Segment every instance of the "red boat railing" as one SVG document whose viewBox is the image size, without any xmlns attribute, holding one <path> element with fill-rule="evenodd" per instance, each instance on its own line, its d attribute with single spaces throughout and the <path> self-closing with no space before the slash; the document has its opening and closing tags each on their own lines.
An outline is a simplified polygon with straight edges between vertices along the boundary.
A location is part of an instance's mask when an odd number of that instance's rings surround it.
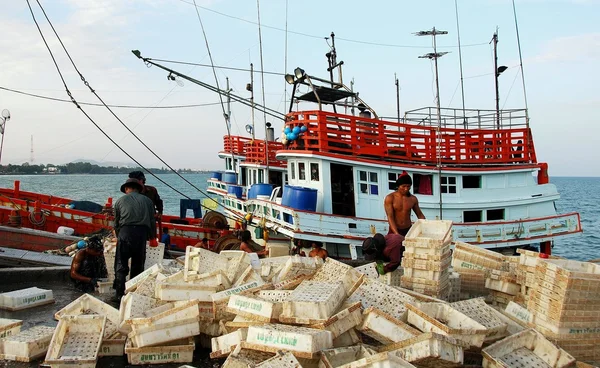
<svg viewBox="0 0 600 368">
<path fill-rule="evenodd" d="M 476 165 L 480 166 L 533 164 L 537 162 L 530 128 L 522 126 L 497 129 L 457 128 L 445 126 L 438 131 L 437 127 L 432 125 L 403 123 L 353 116 L 324 111 L 302 111 L 288 114 L 288 127 L 304 125 L 308 130 L 288 145 L 289 149 L 306 150 L 362 157 L 393 162 L 403 161 L 429 165 L 437 165 L 438 151 L 442 163 L 446 165 L 465 166 Z"/>
<path fill-rule="evenodd" d="M 252 140 L 251 138 L 239 136 L 229 136 L 227 135 L 223 137 L 224 143 L 224 152 L 228 153 L 232 153 L 236 155 L 242 155 L 242 156 L 246 154 L 245 149 L 245 145 Z"/>
<path fill-rule="evenodd" d="M 246 163 L 253 163 L 262 165 L 266 165 L 267 161 L 267 151 L 265 148 L 265 140 L 255 140 L 246 143 L 245 146 L 246 159 L 245 160 Z M 269 141 L 268 144 L 268 162 L 270 166 L 285 167 L 286 163 L 283 161 L 276 159 L 276 152 L 283 149 L 283 144 L 279 142 Z"/>
</svg>

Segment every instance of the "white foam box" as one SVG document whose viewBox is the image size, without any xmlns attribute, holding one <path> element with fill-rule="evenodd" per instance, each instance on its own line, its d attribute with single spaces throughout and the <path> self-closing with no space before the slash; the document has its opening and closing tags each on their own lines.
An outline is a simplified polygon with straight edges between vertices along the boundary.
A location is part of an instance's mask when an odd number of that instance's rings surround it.
<svg viewBox="0 0 600 368">
<path fill-rule="evenodd" d="M 528 329 L 499 341 L 483 349 L 482 352 L 484 359 L 483 366 L 487 368 L 514 367 L 553 367 L 560 368 L 573 366 L 575 363 L 575 358 L 562 349 L 559 348 L 545 339 L 543 335 L 532 329 Z"/>
<path fill-rule="evenodd" d="M 269 250 L 268 257 L 274 257 L 285 256 L 289 255 L 290 251 L 290 249 L 289 245 L 278 244 L 272 243 L 267 243 L 267 249 Z"/>
<path fill-rule="evenodd" d="M 128 363 L 134 365 L 162 364 L 177 363 L 191 363 L 193 360 L 193 355 L 195 348 L 194 339 L 190 337 L 185 339 L 177 340 L 166 343 L 159 346 L 151 346 L 138 348 L 133 346 L 131 341 L 128 341 L 125 350 L 127 357 Z"/>
<path fill-rule="evenodd" d="M 452 266 L 456 269 L 483 270 L 502 270 L 507 259 L 507 257 L 499 253 L 466 243 L 460 241 L 456 241 L 453 256 Z"/>
<path fill-rule="evenodd" d="M 450 337 L 441 335 L 434 333 L 425 333 L 416 337 L 393 344 L 382 347 L 381 350 L 391 352 L 409 362 L 413 363 L 418 367 L 459 367 L 463 365 L 464 359 L 464 347 L 456 340 Z"/>
<path fill-rule="evenodd" d="M 403 243 L 414 246 L 422 245 L 420 246 L 431 248 L 439 248 L 450 243 L 452 239 L 451 229 L 452 227 L 452 221 L 448 220 L 436 220 L 418 219 L 411 227 L 406 235 Z"/>
<path fill-rule="evenodd" d="M 259 298 L 275 302 L 283 302 L 287 300 L 293 291 L 291 290 L 261 290 L 256 293 L 256 294 Z"/>
<path fill-rule="evenodd" d="M 280 317 L 280 320 L 287 323 L 310 324 L 319 323 L 331 317 L 341 304 L 346 296 L 346 292 L 342 281 L 330 282 L 308 281 L 304 281 L 293 291 L 289 297 L 283 304 L 283 311 Z"/>
<path fill-rule="evenodd" d="M 119 312 L 119 331 L 122 333 L 127 334 L 132 331 L 130 325 L 125 322 L 129 319 L 143 317 L 145 312 L 153 309 L 159 305 L 163 304 L 163 303 L 153 298 L 133 293 L 128 293 L 121 300 Z"/>
<path fill-rule="evenodd" d="M 161 283 L 167 277 L 162 273 L 158 273 L 150 275 L 137 284 L 135 290 L 131 292 L 149 297 L 155 298 L 156 294 L 156 285 Z"/>
<path fill-rule="evenodd" d="M 164 251 L 165 247 L 164 243 L 159 242 L 157 247 L 151 247 L 147 241 L 146 243 L 146 256 L 144 265 L 144 269 L 147 269 L 151 267 L 156 264 L 161 264 L 164 257 Z"/>
<path fill-rule="evenodd" d="M 398 289 L 369 278 L 365 278 L 360 286 L 348 298 L 345 302 L 350 303 L 361 302 L 363 308 L 374 307 L 384 312 L 401 321 L 406 321 L 406 309 L 404 305 L 405 302 L 411 302 L 416 301 L 414 297 Z"/>
<path fill-rule="evenodd" d="M 412 368 L 416 367 L 405 360 L 401 358 L 392 352 L 383 352 L 377 354 L 362 358 L 346 364 L 339 366 L 334 367 L 347 368 Z"/>
<path fill-rule="evenodd" d="M 209 354 L 212 359 L 225 357 L 229 355 L 233 349 L 241 343 L 241 342 L 246 340 L 248 329 L 246 328 L 241 328 L 233 332 L 227 334 L 212 338 L 211 341 L 212 352 Z"/>
<path fill-rule="evenodd" d="M 224 270 L 228 270 L 229 261 L 227 257 L 221 255 L 205 249 L 188 246 L 186 250 L 184 269 L 184 273 L 185 281 L 203 273 L 209 273 L 215 271 Z"/>
<path fill-rule="evenodd" d="M 423 332 L 433 332 L 445 335 L 450 336 L 471 346 L 477 347 L 481 347 L 487 334 L 487 330 L 484 326 L 448 305 L 443 303 L 422 303 L 418 306 L 407 303 L 408 315 L 408 323 L 416 327 Z"/>
<path fill-rule="evenodd" d="M 23 322 L 22 320 L 12 319 L 8 319 L 0 318 L 0 338 L 3 338 L 9 336 L 15 335 L 19 333 L 21 329 Z"/>
<path fill-rule="evenodd" d="M 287 350 L 293 353 L 297 357 L 312 359 L 317 358 L 320 350 L 331 348 L 333 344 L 331 332 L 323 330 L 277 324 L 266 324 L 261 326 L 250 326 L 248 330 L 247 341 L 241 343 L 242 348 L 247 348 L 267 352 L 276 352 L 279 350 Z"/>
<path fill-rule="evenodd" d="M 277 322 L 282 311 L 282 303 L 265 300 L 255 297 L 239 295 L 234 295 L 229 298 L 226 310 L 233 314 L 242 316 L 248 319 L 266 322 Z"/>
<path fill-rule="evenodd" d="M 259 275 L 261 274 L 250 265 L 242 273 L 233 285 L 234 287 L 237 286 L 255 281 L 263 281 L 263 278 Z"/>
<path fill-rule="evenodd" d="M 336 348 L 343 347 L 347 347 L 355 345 L 361 341 L 360 337 L 356 331 L 357 330 L 353 328 L 343 333 L 338 337 L 333 339 L 333 347 Z"/>
<path fill-rule="evenodd" d="M 308 366 L 302 364 L 295 358 L 293 354 L 286 352 L 279 351 L 275 356 L 255 366 L 257 368 L 308 368 Z"/>
<path fill-rule="evenodd" d="M 323 265 L 319 269 L 311 279 L 311 281 L 330 282 L 342 281 L 347 295 L 350 295 L 360 284 L 364 275 L 357 271 L 352 267 L 328 257 Z"/>
<path fill-rule="evenodd" d="M 361 303 L 358 302 L 350 305 L 343 305 L 341 311 L 338 312 L 333 316 L 327 320 L 321 323 L 310 325 L 309 328 L 323 329 L 331 332 L 334 340 L 349 330 L 361 324 L 363 319 L 361 307 Z"/>
<path fill-rule="evenodd" d="M 496 270 L 492 270 L 486 278 L 485 285 L 486 288 L 497 291 L 514 296 L 520 292 L 521 287 L 516 281 L 516 275 L 511 275 L 510 273 Z"/>
<path fill-rule="evenodd" d="M 384 344 L 391 344 L 414 337 L 421 334 L 421 332 L 401 321 L 394 318 L 388 314 L 381 311 L 373 307 L 369 307 L 364 311 L 362 324 L 356 329 L 363 333 Z"/>
<path fill-rule="evenodd" d="M 98 282 L 98 287 L 94 290 L 99 294 L 107 294 L 113 292 L 114 289 L 112 288 L 113 284 L 113 281 L 107 281 L 105 282 Z"/>
<path fill-rule="evenodd" d="M 200 286 L 194 283 L 188 283 L 184 282 L 176 283 L 170 283 L 160 282 L 156 284 L 155 291 L 155 296 L 162 301 L 182 301 L 196 299 L 202 302 L 212 302 L 211 295 L 223 289 L 218 287 Z"/>
<path fill-rule="evenodd" d="M 56 302 L 54 301 L 52 290 L 47 290 L 34 287 L 29 288 L 7 292 L 0 294 L 0 309 L 12 311 L 21 310 L 38 306 Z"/>
<path fill-rule="evenodd" d="M 128 293 L 133 291 L 138 287 L 136 286 L 148 277 L 148 276 L 156 274 L 162 272 L 163 268 L 161 264 L 156 264 L 151 267 L 145 270 L 133 278 L 127 281 L 125 285 L 125 291 Z"/>
<path fill-rule="evenodd" d="M 106 317 L 97 315 L 85 315 L 75 316 L 65 315 L 60 319 L 52 337 L 48 350 L 46 354 L 44 364 L 53 368 L 74 367 L 94 368 L 96 365 L 104 333 L 104 329 Z"/>
<path fill-rule="evenodd" d="M 232 284 L 234 284 L 250 264 L 250 259 L 248 253 L 238 250 L 230 250 L 228 251 L 222 251 L 218 254 L 225 257 L 228 259 L 228 267 L 224 270 L 226 270 L 226 274 Z"/>
<path fill-rule="evenodd" d="M 235 295 L 243 293 L 253 293 L 266 288 L 270 288 L 270 285 L 265 283 L 261 281 L 255 281 L 235 287 L 218 292 L 211 295 L 213 306 L 214 315 L 213 318 L 217 320 L 220 319 L 225 319 L 232 315 L 228 312 L 226 310 L 229 299 L 232 295 Z"/>
<path fill-rule="evenodd" d="M 322 367 L 329 368 L 340 367 L 364 358 L 370 357 L 377 354 L 376 350 L 368 345 L 358 344 L 359 345 L 323 350 L 321 353 L 319 366 Z"/>
<path fill-rule="evenodd" d="M 6 336 L 0 340 L 0 360 L 6 360 L 24 362 L 29 362 L 45 355 L 53 335 L 55 328 L 46 326 L 36 326 L 29 329 L 21 331 L 15 334 Z"/>
<path fill-rule="evenodd" d="M 59 320 L 66 315 L 99 315 L 106 316 L 106 323 L 104 333 L 102 346 L 99 355 L 102 356 L 122 356 L 124 353 L 124 349 L 126 338 L 127 337 L 119 332 L 118 327 L 120 323 L 120 318 L 119 311 L 106 303 L 88 294 L 83 295 L 55 313 L 55 319 Z"/>
<path fill-rule="evenodd" d="M 225 333 L 226 333 L 221 324 L 222 321 L 206 321 L 200 320 L 199 323 L 199 332 L 207 336 L 214 337 L 220 336 Z"/>
<path fill-rule="evenodd" d="M 278 274 L 275 279 L 276 283 L 290 279 L 300 275 L 312 275 L 316 272 L 318 268 L 322 266 L 323 262 L 322 258 L 315 257 L 311 258 L 303 257 L 296 255 L 291 257 L 283 266 Z"/>
<path fill-rule="evenodd" d="M 401 286 L 401 278 L 404 274 L 404 270 L 402 267 L 398 267 L 397 269 L 391 272 L 388 272 L 383 275 L 379 275 L 378 279 L 377 280 L 387 285 L 392 286 Z"/>
<path fill-rule="evenodd" d="M 507 323 L 498 317 L 497 312 L 490 306 L 485 303 L 484 298 L 476 298 L 472 299 L 451 303 L 450 306 L 484 326 L 487 330 L 485 341 L 488 342 L 497 340 L 506 336 L 507 332 Z"/>
<path fill-rule="evenodd" d="M 246 368 L 255 366 L 255 365 L 265 361 L 274 356 L 275 354 L 272 353 L 248 349 L 243 349 L 238 345 L 234 350 L 227 358 L 221 368 Z"/>
<path fill-rule="evenodd" d="M 354 269 L 359 272 L 372 279 L 379 279 L 380 276 L 376 268 L 376 262 L 372 262 L 361 266 L 355 267 Z"/>
</svg>

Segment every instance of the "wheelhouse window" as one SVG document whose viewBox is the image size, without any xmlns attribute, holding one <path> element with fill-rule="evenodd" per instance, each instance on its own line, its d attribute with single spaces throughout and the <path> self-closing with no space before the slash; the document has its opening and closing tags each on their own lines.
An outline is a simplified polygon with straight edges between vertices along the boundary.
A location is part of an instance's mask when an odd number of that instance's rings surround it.
<svg viewBox="0 0 600 368">
<path fill-rule="evenodd" d="M 433 179 L 433 175 L 418 174 L 414 173 L 413 176 L 413 193 L 423 195 L 433 195 L 432 185 Z"/>
<path fill-rule="evenodd" d="M 259 169 L 258 172 L 258 183 L 264 183 L 264 171 L 261 169 Z"/>
<path fill-rule="evenodd" d="M 397 189 L 396 186 L 396 181 L 400 174 L 401 173 L 392 172 L 388 172 L 388 186 L 389 190 L 395 191 Z"/>
<path fill-rule="evenodd" d="M 291 179 L 294 180 L 295 180 L 296 174 L 295 175 L 296 169 L 296 165 L 293 161 L 290 166 L 291 168 Z"/>
<path fill-rule="evenodd" d="M 441 192 L 444 193 L 448 193 L 453 194 L 457 193 L 457 188 L 456 181 L 457 183 L 457 178 L 453 176 L 442 176 L 441 179 Z"/>
<path fill-rule="evenodd" d="M 378 183 L 378 172 L 370 172 L 359 170 L 359 178 L 358 182 L 359 186 L 359 189 L 362 194 L 377 195 L 379 194 Z"/>
<path fill-rule="evenodd" d="M 490 209 L 492 210 L 487 210 L 486 213 L 487 221 L 493 221 L 504 220 L 505 218 L 505 209 Z"/>
<path fill-rule="evenodd" d="M 301 162 L 299 162 L 298 165 L 298 176 L 299 180 L 306 180 L 306 172 L 305 163 Z"/>
<path fill-rule="evenodd" d="M 464 211 L 463 214 L 463 221 L 466 223 L 478 222 L 482 222 L 482 211 L 480 210 L 474 210 L 472 211 Z"/>
<path fill-rule="evenodd" d="M 319 164 L 317 163 L 310 163 L 311 177 L 311 181 L 319 181 Z"/>
<path fill-rule="evenodd" d="M 461 186 L 465 189 L 468 189 L 481 188 L 481 176 L 479 175 L 464 175 L 466 176 L 462 176 L 462 180 L 463 186 Z"/>
</svg>

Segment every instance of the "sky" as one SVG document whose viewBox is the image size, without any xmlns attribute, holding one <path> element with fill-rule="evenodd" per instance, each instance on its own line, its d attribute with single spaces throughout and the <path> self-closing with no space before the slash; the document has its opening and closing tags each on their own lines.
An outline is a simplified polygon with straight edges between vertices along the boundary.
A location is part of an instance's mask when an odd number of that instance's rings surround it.
<svg viewBox="0 0 600 368">
<path fill-rule="evenodd" d="M 248 70 L 251 62 L 256 70 L 276 73 L 254 73 L 255 100 L 284 113 L 291 92 L 281 75 L 299 66 L 309 74 L 327 78 L 328 35 L 335 32 L 338 61 L 343 60 L 343 79 L 381 116 L 396 116 L 395 74 L 399 80 L 401 112 L 435 105 L 435 88 L 432 62 L 417 57 L 433 51 L 430 37 L 415 37 L 414 32 L 435 28 L 449 32 L 437 38 L 438 51 L 450 52 L 439 60 L 440 106 L 459 109 L 462 105 L 455 2 L 450 0 L 395 1 L 235 0 L 196 0 L 196 9 L 193 0 L 39 0 L 82 76 L 108 105 L 144 106 L 140 109 L 114 107 L 113 111 L 156 155 L 150 152 L 104 107 L 81 105 L 105 135 L 73 104 L 25 96 L 5 89 L 61 99 L 69 98 L 30 13 L 26 0 L 1 0 L 0 11 L 0 109 L 10 109 L 11 119 L 6 123 L 1 164 L 30 162 L 33 135 L 33 164 L 63 164 L 80 158 L 104 163 L 133 162 L 107 138 L 106 134 L 143 166 L 201 169 L 225 169 L 216 152 L 221 151 L 226 128 L 218 95 L 184 80 L 183 86 L 167 79 L 167 72 L 145 65 L 130 52 L 138 48 L 144 57 L 207 64 L 213 60 L 215 65 Z M 527 100 L 538 161 L 550 163 L 550 176 L 600 176 L 600 164 L 595 155 L 598 130 L 600 35 L 596 25 L 600 9 L 599 0 L 516 0 Z M 457 0 L 463 68 L 466 108 L 494 110 L 495 103 L 493 51 L 489 41 L 498 29 L 498 63 L 509 67 L 499 78 L 500 108 L 520 109 L 525 107 L 512 0 Z M 29 1 L 73 97 L 79 102 L 99 103 L 79 78 L 35 0 Z M 228 77 L 233 93 L 249 99 L 250 72 L 216 68 L 218 83 L 224 89 Z M 169 67 L 215 86 L 215 77 L 210 67 L 165 63 Z M 251 122 L 251 109 L 233 103 L 231 134 L 245 135 L 245 126 Z M 264 115 L 256 111 L 255 122 L 258 138 L 263 138 Z M 279 136 L 282 122 L 269 118 Z M 204 105 L 184 108 L 159 108 L 183 105 Z M 260 13 L 262 56 L 258 22 Z"/>
</svg>

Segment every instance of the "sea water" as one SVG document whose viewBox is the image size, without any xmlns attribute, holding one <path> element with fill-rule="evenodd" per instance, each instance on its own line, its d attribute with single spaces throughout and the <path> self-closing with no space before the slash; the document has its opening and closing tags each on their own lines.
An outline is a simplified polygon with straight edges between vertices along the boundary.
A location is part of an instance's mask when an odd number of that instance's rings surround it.
<svg viewBox="0 0 600 368">
<path fill-rule="evenodd" d="M 556 240 L 553 253 L 570 259 L 585 260 L 600 258 L 600 197 L 596 194 L 600 192 L 600 178 L 552 177 L 550 182 L 556 185 L 561 197 L 556 203 L 558 213 L 580 212 L 583 234 L 560 240 Z M 122 195 L 119 188 L 128 176 L 119 174 L 111 175 L 8 175 L 0 176 L 0 187 L 11 188 L 15 180 L 21 180 L 21 190 L 36 192 L 70 198 L 76 200 L 86 200 L 95 202 L 102 205 L 106 203 L 107 198 L 111 197 L 115 200 Z M 147 175 L 147 183 L 156 187 L 164 203 L 164 212 L 170 214 L 179 214 L 179 200 L 185 196 L 203 201 L 207 194 L 206 190 L 209 174 L 183 174 L 183 179 L 175 174 L 168 174 L 158 176 L 173 189 L 151 176 Z"/>
</svg>

